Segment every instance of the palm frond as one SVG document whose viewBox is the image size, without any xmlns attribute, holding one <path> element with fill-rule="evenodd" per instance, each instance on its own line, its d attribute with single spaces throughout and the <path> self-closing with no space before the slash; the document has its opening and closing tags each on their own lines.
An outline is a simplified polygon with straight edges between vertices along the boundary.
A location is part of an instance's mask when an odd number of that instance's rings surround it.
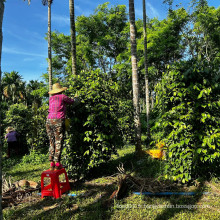
<svg viewBox="0 0 220 220">
<path fill-rule="evenodd" d="M 27 0 L 28 2 L 29 6 L 31 2 L 31 0 Z M 25 1 L 26 1 L 26 0 L 22 0 Z"/>
<path fill-rule="evenodd" d="M 49 4 L 48 3 L 52 4 L 53 2 L 53 0 L 42 0 L 42 4 L 45 6 Z"/>
<path fill-rule="evenodd" d="M 48 3 L 48 0 L 42 0 L 42 3 L 45 7 Z"/>
<path fill-rule="evenodd" d="M 3 89 L 3 93 L 6 98 L 9 98 L 8 90 L 8 86 L 7 86 Z"/>
</svg>

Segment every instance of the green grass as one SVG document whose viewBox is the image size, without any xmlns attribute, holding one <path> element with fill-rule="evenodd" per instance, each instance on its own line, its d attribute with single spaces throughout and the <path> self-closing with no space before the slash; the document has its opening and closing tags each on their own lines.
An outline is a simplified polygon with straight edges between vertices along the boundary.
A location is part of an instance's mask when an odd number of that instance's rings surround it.
<svg viewBox="0 0 220 220">
<path fill-rule="evenodd" d="M 147 156 L 141 159 L 135 156 L 133 146 L 127 146 L 122 149 L 118 150 L 118 156 L 113 156 L 109 162 L 100 166 L 92 171 L 93 177 L 80 184 L 71 184 L 71 189 L 70 193 L 76 193 L 78 197 L 72 197 L 64 194 L 61 198 L 56 200 L 49 197 L 42 199 L 35 193 L 24 202 L 14 207 L 6 208 L 3 211 L 4 219 L 76 219 L 81 220 L 85 219 L 89 220 L 116 219 L 127 219 L 166 220 L 170 219 L 174 220 L 191 219 L 189 220 L 208 219 L 220 219 L 220 198 L 213 188 L 205 184 L 199 187 L 195 186 L 191 186 L 191 190 L 209 191 L 209 195 L 185 196 L 170 196 L 163 197 L 137 196 L 130 191 L 126 197 L 120 200 L 113 200 L 109 202 L 109 198 L 112 193 L 117 187 L 116 182 L 118 178 L 112 174 L 118 173 L 117 166 L 122 163 L 126 172 L 130 172 L 137 177 L 149 177 L 156 178 L 162 174 L 163 162 L 154 160 Z M 43 164 L 37 165 L 24 164 L 20 158 L 5 160 L 4 171 L 11 176 L 13 181 L 24 179 L 40 182 L 41 172 L 48 168 L 49 163 L 46 160 Z M 218 178 L 212 179 L 212 183 L 220 192 L 220 182 Z M 5 165 L 11 165 L 10 169 Z"/>
</svg>

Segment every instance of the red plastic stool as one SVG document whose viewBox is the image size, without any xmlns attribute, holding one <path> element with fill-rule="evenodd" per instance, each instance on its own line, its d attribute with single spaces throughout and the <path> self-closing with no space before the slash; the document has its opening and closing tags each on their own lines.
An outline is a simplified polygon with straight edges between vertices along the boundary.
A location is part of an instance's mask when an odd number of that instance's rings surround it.
<svg viewBox="0 0 220 220">
<path fill-rule="evenodd" d="M 70 190 L 70 186 L 67 174 L 64 167 L 62 169 L 54 171 L 47 170 L 41 173 L 41 198 L 43 198 L 45 196 L 52 196 L 57 199 L 58 198 L 60 198 L 63 193 Z M 65 176 L 66 182 L 59 182 L 59 176 L 62 174 L 66 175 Z M 51 180 L 49 185 L 45 186 L 44 183 L 44 178 L 50 178 Z"/>
</svg>

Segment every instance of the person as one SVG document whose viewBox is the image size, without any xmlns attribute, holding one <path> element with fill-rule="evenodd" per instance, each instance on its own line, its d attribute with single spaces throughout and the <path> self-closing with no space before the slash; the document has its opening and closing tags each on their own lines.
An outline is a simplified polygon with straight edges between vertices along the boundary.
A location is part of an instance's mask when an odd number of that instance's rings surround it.
<svg viewBox="0 0 220 220">
<path fill-rule="evenodd" d="M 6 131 L 7 134 L 5 135 L 5 139 L 7 139 L 8 146 L 7 157 L 8 158 L 10 158 L 12 149 L 15 150 L 16 154 L 20 153 L 19 152 L 19 148 L 18 143 L 19 133 L 15 131 L 13 127 L 12 128 L 11 126 L 7 128 Z"/>
<path fill-rule="evenodd" d="M 49 113 L 46 122 L 46 128 L 50 144 L 49 151 L 50 170 L 52 171 L 54 170 L 58 170 L 62 168 L 62 166 L 60 162 L 61 160 L 61 156 L 63 145 L 65 129 L 65 125 L 66 107 L 67 104 L 73 104 L 75 101 L 76 97 L 73 99 L 63 94 L 64 91 L 67 90 L 67 87 L 62 87 L 59 83 L 55 83 L 52 87 L 52 90 L 48 92 L 51 96 L 49 99 Z"/>
</svg>

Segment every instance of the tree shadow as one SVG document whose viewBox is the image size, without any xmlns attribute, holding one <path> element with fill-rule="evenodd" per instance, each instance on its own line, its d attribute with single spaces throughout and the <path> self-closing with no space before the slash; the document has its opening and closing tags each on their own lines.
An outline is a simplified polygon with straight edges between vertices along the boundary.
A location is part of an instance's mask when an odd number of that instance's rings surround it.
<svg viewBox="0 0 220 220">
<path fill-rule="evenodd" d="M 114 184 L 99 184 L 85 183 L 80 185 L 77 183 L 71 186 L 76 190 L 85 190 L 85 193 L 84 193 L 75 197 L 63 194 L 62 198 L 56 199 L 51 198 L 53 197 L 46 197 L 42 200 L 39 198 L 37 203 L 31 204 L 15 211 L 11 217 L 11 219 L 18 219 L 26 213 L 29 212 L 33 213 L 31 219 L 50 219 L 54 217 L 57 219 L 92 219 L 111 219 L 112 213 L 113 201 L 109 201 L 109 197 L 115 186 Z M 155 220 L 167 220 L 173 218 L 176 214 L 181 212 L 184 208 L 189 210 L 189 212 L 194 212 L 196 207 L 192 207 L 197 204 L 200 199 L 201 199 L 204 188 L 203 184 L 196 188 L 196 192 L 202 192 L 195 196 L 175 196 L 165 197 L 165 201 L 166 200 L 170 201 L 170 207 L 165 209 L 161 213 L 156 216 Z M 154 202 L 155 197 L 144 197 L 144 199 L 148 204 L 151 203 L 151 199 Z M 36 211 L 43 209 L 43 211 L 35 215 Z M 28 218 L 23 217 L 20 219 L 30 219 L 30 215 L 26 217 Z"/>
<path fill-rule="evenodd" d="M 112 159 L 104 163 L 102 163 L 95 167 L 91 169 L 86 177 L 86 180 L 88 180 L 105 176 L 110 176 L 115 174 L 119 172 L 118 171 L 117 167 L 122 163 L 127 172 L 131 172 L 136 166 L 137 165 L 131 162 L 133 161 L 137 161 L 138 157 L 135 153 L 129 153 L 122 157 L 112 160 Z"/>
<path fill-rule="evenodd" d="M 96 167 L 92 168 L 86 177 L 86 180 L 89 180 L 105 176 L 110 176 L 119 173 L 117 167 L 122 166 L 125 172 L 128 173 L 134 173 L 135 176 L 146 177 L 157 177 L 161 175 L 162 173 L 162 167 L 164 162 L 161 160 L 157 160 L 153 159 L 147 155 L 140 157 L 134 152 L 125 155 L 122 157 L 103 163 Z"/>
<path fill-rule="evenodd" d="M 58 219 L 92 219 L 110 219 L 113 214 L 112 210 L 113 204 L 113 200 L 109 200 L 109 198 L 118 185 L 115 182 L 100 184 L 88 182 L 90 180 L 105 176 L 109 176 L 119 173 L 117 168 L 121 163 L 126 172 L 130 173 L 132 172 L 134 177 L 152 178 L 156 178 L 161 175 L 163 168 L 163 161 L 155 160 L 147 156 L 140 159 L 135 153 L 129 153 L 121 157 L 101 165 L 91 170 L 87 178 L 76 182 L 70 182 L 72 191 L 85 191 L 85 193 L 76 197 L 69 196 L 64 194 L 61 199 L 55 199 L 48 197 L 33 204 L 33 203 L 15 211 L 11 219 L 15 219 L 28 212 L 37 213 L 35 216 L 34 213 L 31 219 L 51 219 L 52 216 Z M 195 188 L 194 192 L 202 192 L 194 196 L 167 196 L 163 199 L 169 201 L 169 207 L 165 208 L 161 213 L 156 216 L 155 220 L 167 220 L 174 217 L 176 214 L 180 213 L 184 208 L 189 210 L 189 212 L 193 212 L 197 209 L 194 206 L 198 203 L 201 198 L 204 191 L 204 181 L 199 186 Z M 144 201 L 148 204 L 154 202 L 154 197 L 145 196 Z M 184 186 L 179 186 L 178 191 L 184 192 Z M 40 214 L 35 211 L 40 209 L 44 209 Z"/>
<path fill-rule="evenodd" d="M 104 175 L 112 175 L 118 172 L 117 167 L 121 164 L 123 164 L 123 167 L 127 174 L 132 171 L 133 177 L 142 178 L 149 178 L 156 179 L 163 174 L 163 167 L 165 162 L 161 160 L 153 159 L 151 157 L 147 156 L 140 158 L 135 153 L 131 153 L 125 155 L 125 156 L 109 162 L 93 169 L 91 173 L 91 179 L 100 177 Z M 193 191 L 196 195 L 178 195 L 162 196 L 165 200 L 169 201 L 169 206 L 163 210 L 161 214 L 158 214 L 155 220 L 167 220 L 173 217 L 178 213 L 181 213 L 182 211 L 187 209 L 190 212 L 194 212 L 199 206 L 197 205 L 203 195 L 205 187 L 204 181 L 200 183 L 198 187 L 193 187 Z M 188 189 L 186 190 L 185 186 L 180 184 L 176 185 L 174 183 L 168 191 L 175 192 L 188 192 Z M 145 202 L 148 202 L 149 197 L 146 196 Z M 164 185 L 168 182 L 164 180 Z M 151 198 L 155 198 L 153 195 Z"/>
<path fill-rule="evenodd" d="M 85 219 L 92 219 L 90 220 L 99 219 L 111 219 L 112 212 L 111 211 L 112 204 L 113 200 L 111 201 L 110 202 L 109 198 L 115 188 L 115 184 L 104 184 L 100 185 L 87 183 L 88 184 L 79 187 L 78 189 L 87 189 L 88 191 L 84 194 L 83 195 L 73 199 L 73 202 L 77 200 L 77 199 L 82 201 L 84 199 L 90 200 L 90 199 L 94 200 L 92 202 L 82 207 L 80 207 L 76 210 L 71 210 L 71 209 L 63 213 L 62 216 L 64 219 L 68 219 L 68 217 L 75 215 L 73 219 L 80 219 L 78 220 Z"/>
<path fill-rule="evenodd" d="M 11 169 L 15 166 L 21 162 L 22 158 L 21 156 L 13 156 L 9 158 L 6 158 L 6 157 L 2 159 L 2 163 L 3 167 L 2 166 L 3 171 L 7 171 Z"/>
<path fill-rule="evenodd" d="M 44 197 L 44 199 L 38 198 L 38 202 L 32 203 L 22 208 L 15 210 L 11 216 L 10 215 L 10 219 L 30 219 L 30 215 L 25 217 L 25 213 L 36 213 L 36 210 L 44 209 L 41 213 L 31 216 L 31 219 L 50 219 L 54 217 L 57 219 L 73 219 L 71 218 L 78 219 L 111 219 L 111 212 L 110 208 L 109 203 L 106 202 L 110 195 L 114 186 L 113 184 L 108 184 L 96 185 L 87 183 L 82 185 L 74 185 L 74 190 L 83 190 L 81 189 L 88 190 L 83 194 L 76 196 L 78 197 L 73 197 L 66 194 L 62 194 L 62 198 L 56 199 L 52 197 Z M 76 204 L 82 202 L 81 207 Z M 83 200 L 87 199 L 84 205 Z"/>
</svg>

